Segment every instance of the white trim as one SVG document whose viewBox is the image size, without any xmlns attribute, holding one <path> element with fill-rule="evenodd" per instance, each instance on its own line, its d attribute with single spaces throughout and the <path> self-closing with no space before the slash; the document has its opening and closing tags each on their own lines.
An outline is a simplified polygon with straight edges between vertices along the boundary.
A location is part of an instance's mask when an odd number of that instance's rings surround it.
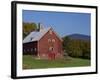
<svg viewBox="0 0 100 80">
<path fill-rule="evenodd" d="M 62 41 L 64 40 L 51 28 L 57 37 Z"/>
<path fill-rule="evenodd" d="M 95 54 L 96 48 L 95 50 L 96 44 L 95 46 L 96 42 L 95 44 L 96 39 L 95 36 L 96 38 L 95 33 L 95 24 L 96 26 L 95 19 L 95 9 L 81 8 L 65 7 L 53 6 L 37 5 L 29 5 L 21 4 L 17 4 L 17 76 L 20 76 L 18 77 L 22 76 L 41 75 L 57 74 L 61 74 L 65 73 L 69 74 L 70 73 L 78 73 L 82 72 L 80 73 L 89 72 L 95 72 L 96 68 L 95 66 L 96 64 L 96 52 Z M 22 67 L 22 34 L 21 36 L 22 32 L 22 11 L 23 9 L 30 10 L 50 11 L 66 12 L 72 12 L 76 13 L 74 12 L 83 13 L 90 13 L 91 15 L 91 36 L 92 34 L 91 39 L 91 66 L 85 67 L 74 67 L 58 68 L 42 69 L 35 69 L 23 70 Z"/>
</svg>

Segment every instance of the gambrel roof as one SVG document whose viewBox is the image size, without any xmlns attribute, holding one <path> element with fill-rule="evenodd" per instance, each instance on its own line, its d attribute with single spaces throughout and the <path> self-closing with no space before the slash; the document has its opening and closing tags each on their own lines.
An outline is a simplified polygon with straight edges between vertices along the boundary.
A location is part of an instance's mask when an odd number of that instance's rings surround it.
<svg viewBox="0 0 100 80">
<path fill-rule="evenodd" d="M 52 27 L 48 27 L 48 28 L 41 29 L 40 31 L 34 31 L 29 34 L 29 35 L 24 38 L 23 43 L 26 43 L 35 41 L 39 41 L 51 28 Z M 55 33 L 60 39 L 61 40 L 62 40 L 59 36 Z"/>
</svg>

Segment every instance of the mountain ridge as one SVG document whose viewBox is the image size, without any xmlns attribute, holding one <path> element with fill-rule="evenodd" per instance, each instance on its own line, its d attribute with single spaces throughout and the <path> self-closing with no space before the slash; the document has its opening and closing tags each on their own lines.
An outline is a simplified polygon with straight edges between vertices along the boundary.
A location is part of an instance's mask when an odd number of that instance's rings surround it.
<svg viewBox="0 0 100 80">
<path fill-rule="evenodd" d="M 89 35 L 79 34 L 70 34 L 72 35 L 68 35 L 66 36 L 72 39 L 85 40 L 87 41 L 90 40 L 91 37 Z"/>
</svg>

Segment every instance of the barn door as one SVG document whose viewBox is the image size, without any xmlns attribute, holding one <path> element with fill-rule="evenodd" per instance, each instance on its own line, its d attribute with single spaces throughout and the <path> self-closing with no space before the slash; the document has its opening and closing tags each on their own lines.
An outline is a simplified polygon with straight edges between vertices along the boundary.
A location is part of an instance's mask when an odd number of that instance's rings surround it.
<svg viewBox="0 0 100 80">
<path fill-rule="evenodd" d="M 55 59 L 54 47 L 49 47 L 48 59 L 53 60 Z"/>
</svg>

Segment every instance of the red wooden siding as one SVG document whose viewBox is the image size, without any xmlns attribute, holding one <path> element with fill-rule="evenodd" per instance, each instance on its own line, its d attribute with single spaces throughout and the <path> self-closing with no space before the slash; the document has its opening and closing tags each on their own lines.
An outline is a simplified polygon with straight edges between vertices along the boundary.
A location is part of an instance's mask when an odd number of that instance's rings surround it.
<svg viewBox="0 0 100 80">
<path fill-rule="evenodd" d="M 54 57 L 52 58 L 62 58 L 63 57 L 62 54 L 63 56 L 62 46 L 62 42 L 56 35 L 52 30 L 53 29 L 50 30 L 40 39 L 38 43 L 39 43 L 38 46 L 39 50 L 38 53 L 41 58 L 45 58 L 46 59 L 50 58 L 50 59 L 53 57 L 49 57 L 51 56 L 49 55 L 53 53 L 53 55 L 50 55 Z M 51 46 L 51 51 L 50 49 Z"/>
</svg>

